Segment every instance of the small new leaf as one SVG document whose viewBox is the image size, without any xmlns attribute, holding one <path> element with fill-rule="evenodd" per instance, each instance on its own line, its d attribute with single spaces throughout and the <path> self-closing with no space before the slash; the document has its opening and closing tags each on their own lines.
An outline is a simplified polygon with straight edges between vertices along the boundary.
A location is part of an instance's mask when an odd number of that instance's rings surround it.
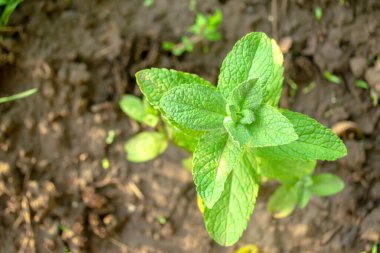
<svg viewBox="0 0 380 253">
<path fill-rule="evenodd" d="M 235 88 L 231 93 L 228 98 L 228 105 L 235 105 L 238 109 L 239 112 L 242 112 L 244 110 L 254 110 L 261 104 L 263 96 L 263 90 L 260 83 L 259 83 L 258 79 L 252 79 L 245 82 L 244 82 Z"/>
<path fill-rule="evenodd" d="M 277 106 L 280 96 L 282 88 L 283 58 L 281 51 L 275 41 L 270 39 L 263 33 L 256 32 L 248 34 L 236 43 L 232 50 L 227 56 L 223 62 L 218 82 L 218 88 L 223 95 L 227 98 L 232 90 L 240 84 L 251 79 L 259 79 L 265 89 L 263 102 L 273 106 Z"/>
<path fill-rule="evenodd" d="M 195 87 L 190 85 L 186 85 L 173 88 L 163 96 L 160 102 L 160 107 L 162 112 L 173 124 L 181 129 L 185 129 L 198 131 L 215 129 L 223 127 L 223 120 L 226 114 L 225 110 L 226 102 L 224 98 L 212 87 L 202 86 Z"/>
</svg>

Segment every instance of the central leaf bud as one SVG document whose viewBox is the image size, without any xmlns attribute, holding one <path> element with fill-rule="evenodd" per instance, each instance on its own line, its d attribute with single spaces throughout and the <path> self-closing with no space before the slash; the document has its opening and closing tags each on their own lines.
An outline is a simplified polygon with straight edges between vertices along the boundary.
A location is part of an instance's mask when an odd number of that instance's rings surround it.
<svg viewBox="0 0 380 253">
<path fill-rule="evenodd" d="M 239 122 L 246 125 L 250 124 L 254 122 L 256 118 L 255 119 L 254 111 L 246 109 L 244 110 L 240 113 L 241 117 Z"/>
</svg>

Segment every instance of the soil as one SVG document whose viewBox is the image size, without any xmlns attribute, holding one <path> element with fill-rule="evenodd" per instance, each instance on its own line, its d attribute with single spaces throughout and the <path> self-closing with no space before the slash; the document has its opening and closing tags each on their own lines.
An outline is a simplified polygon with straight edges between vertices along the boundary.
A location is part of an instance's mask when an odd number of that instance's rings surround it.
<svg viewBox="0 0 380 253">
<path fill-rule="evenodd" d="M 193 52 L 177 58 L 162 50 L 161 43 L 166 40 L 178 40 L 193 22 L 195 13 L 189 9 L 189 1 L 156 0 L 151 7 L 144 7 L 142 0 L 57 0 L 53 1 L 29 0 L 20 5 L 12 17 L 9 25 L 17 29 L 3 34 L 0 45 L 0 98 L 33 87 L 40 88 L 38 93 L 26 99 L 0 105 L 0 252 L 135 252 L 139 253 L 204 252 L 234 252 L 240 245 L 256 244 L 263 253 L 335 252 L 356 253 L 369 249 L 380 237 L 380 107 L 372 102 L 371 93 L 380 95 L 380 2 L 376 0 L 317 1 L 293 0 L 278 1 L 256 0 L 213 0 L 197 1 L 196 10 L 208 14 L 220 8 L 224 15 L 222 27 L 223 40 L 209 45 L 210 50 L 206 55 L 199 46 Z M 296 210 L 290 217 L 279 220 L 272 218 L 266 210 L 266 203 L 276 184 L 264 184 L 247 230 L 237 245 L 229 248 L 220 247 L 211 240 L 204 228 L 202 217 L 196 206 L 196 194 L 191 174 L 181 167 L 181 159 L 189 155 L 173 147 L 151 163 L 135 164 L 126 161 L 123 145 L 130 136 L 142 129 L 126 117 L 117 106 L 120 98 L 125 92 L 141 95 L 135 84 L 134 72 L 150 66 L 172 68 L 195 73 L 215 83 L 222 60 L 237 40 L 250 31 L 263 31 L 278 40 L 285 51 L 286 78 L 281 106 L 310 115 L 330 127 L 344 121 L 355 122 L 355 128 L 341 134 L 349 150 L 348 157 L 334 163 L 320 163 L 317 170 L 332 172 L 342 177 L 346 183 L 344 191 L 330 198 L 314 198 L 305 210 Z M 325 69 L 342 77 L 341 85 L 329 83 L 322 74 Z M 105 143 L 107 132 L 112 129 L 117 132 L 115 140 L 110 146 Z M 357 79 L 366 80 L 371 87 L 367 90 L 359 88 L 354 84 Z M 314 11 L 317 6 L 322 7 L 323 15 L 320 21 L 315 20 Z M 103 169 L 101 162 L 104 157 L 110 159 L 110 169 Z M 288 85 L 287 80 L 292 80 L 299 85 L 296 91 Z"/>
</svg>

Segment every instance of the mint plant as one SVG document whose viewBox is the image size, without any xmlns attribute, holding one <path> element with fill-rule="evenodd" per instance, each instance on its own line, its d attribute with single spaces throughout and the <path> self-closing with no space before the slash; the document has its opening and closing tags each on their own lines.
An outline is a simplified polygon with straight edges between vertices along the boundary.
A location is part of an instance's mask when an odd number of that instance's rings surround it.
<svg viewBox="0 0 380 253">
<path fill-rule="evenodd" d="M 216 242 L 225 246 L 233 245 L 241 236 L 246 227 L 254 208 L 259 188 L 260 179 L 265 178 L 279 180 L 284 186 L 272 197 L 270 205 L 274 212 L 288 212 L 294 208 L 272 205 L 282 196 L 287 196 L 288 192 L 294 191 L 295 200 L 290 199 L 285 203 L 292 202 L 302 206 L 306 205 L 311 195 L 328 195 L 339 191 L 342 187 L 341 181 L 337 182 L 335 177 L 324 175 L 311 176 L 317 160 L 333 161 L 346 155 L 347 151 L 343 143 L 332 131 L 305 115 L 287 110 L 278 108 L 283 82 L 283 56 L 276 42 L 262 33 L 256 32 L 247 35 L 237 42 L 222 64 L 217 87 L 196 75 L 173 70 L 153 68 L 139 71 L 136 75 L 137 82 L 148 103 L 161 114 L 164 121 L 169 123 L 182 134 L 197 140 L 193 161 L 192 171 L 197 191 L 203 203 L 206 229 Z M 302 195 L 297 192 L 301 189 Z"/>
<path fill-rule="evenodd" d="M 191 36 L 182 36 L 180 43 L 177 43 L 169 41 L 165 41 L 163 44 L 163 49 L 171 52 L 174 56 L 179 56 L 187 52 L 193 51 L 195 45 L 200 43 L 209 42 L 213 42 L 221 40 L 222 37 L 218 30 L 223 18 L 221 10 L 217 10 L 213 15 L 209 16 L 199 13 L 196 16 L 195 22 L 188 30 Z M 208 51 L 208 47 L 203 46 L 204 51 Z"/>
</svg>

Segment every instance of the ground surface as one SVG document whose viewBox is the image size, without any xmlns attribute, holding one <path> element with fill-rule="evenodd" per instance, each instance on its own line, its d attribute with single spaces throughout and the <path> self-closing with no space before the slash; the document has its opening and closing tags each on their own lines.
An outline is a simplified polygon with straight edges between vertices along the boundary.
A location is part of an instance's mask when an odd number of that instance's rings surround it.
<svg viewBox="0 0 380 253">
<path fill-rule="evenodd" d="M 240 245 L 254 243 L 265 253 L 334 252 L 357 253 L 370 247 L 373 241 L 379 240 L 380 228 L 380 107 L 372 105 L 370 91 L 355 87 L 355 79 L 366 79 L 375 92 L 380 92 L 380 64 L 376 65 L 376 58 L 380 53 L 380 4 L 378 0 L 346 1 L 342 7 L 337 1 L 318 1 L 292 0 L 282 1 L 250 0 L 198 1 L 197 11 L 212 12 L 219 7 L 225 15 L 221 29 L 223 40 L 210 45 L 210 53 L 204 54 L 201 49 L 177 59 L 161 49 L 161 42 L 165 40 L 178 40 L 193 21 L 194 13 L 188 9 L 189 1 L 156 0 L 151 8 L 145 8 L 140 0 L 53 1 L 29 0 L 22 4 L 13 16 L 10 25 L 22 28 L 20 32 L 5 34 L 1 42 L 0 77 L 0 97 L 37 86 L 41 92 L 25 100 L 0 105 L 0 252 L 64 252 L 65 248 L 75 252 L 170 252 L 233 252 Z M 330 171 L 342 177 L 346 183 L 345 191 L 331 198 L 313 199 L 305 210 L 298 210 L 288 218 L 281 220 L 272 219 L 266 210 L 266 202 L 275 185 L 269 184 L 262 187 L 255 212 L 245 234 L 236 246 L 224 249 L 213 243 L 204 229 L 202 217 L 196 206 L 196 196 L 191 174 L 181 167 L 180 160 L 187 155 L 172 146 L 165 155 L 152 162 L 136 165 L 125 161 L 123 143 L 140 128 L 123 115 L 116 104 L 124 92 L 140 94 L 135 85 L 134 74 L 137 70 L 151 66 L 173 68 L 196 73 L 215 83 L 220 63 L 237 39 L 251 31 L 263 31 L 281 41 L 283 48 L 290 37 L 292 45 L 286 54 L 286 77 L 298 83 L 297 92 L 285 84 L 281 105 L 312 116 L 330 127 L 344 120 L 356 122 L 359 128 L 343 136 L 349 150 L 349 156 L 336 163 L 320 163 L 318 171 Z M 337 86 L 328 82 L 320 75 L 326 69 L 342 77 L 343 83 Z M 117 135 L 114 144 L 106 145 L 105 138 L 109 129 L 116 129 Z M 314 19 L 314 10 L 319 2 L 324 14 L 320 22 Z M 111 166 L 107 171 L 102 168 L 101 161 L 105 156 L 110 159 Z M 159 224 L 164 216 L 166 224 Z"/>
</svg>

